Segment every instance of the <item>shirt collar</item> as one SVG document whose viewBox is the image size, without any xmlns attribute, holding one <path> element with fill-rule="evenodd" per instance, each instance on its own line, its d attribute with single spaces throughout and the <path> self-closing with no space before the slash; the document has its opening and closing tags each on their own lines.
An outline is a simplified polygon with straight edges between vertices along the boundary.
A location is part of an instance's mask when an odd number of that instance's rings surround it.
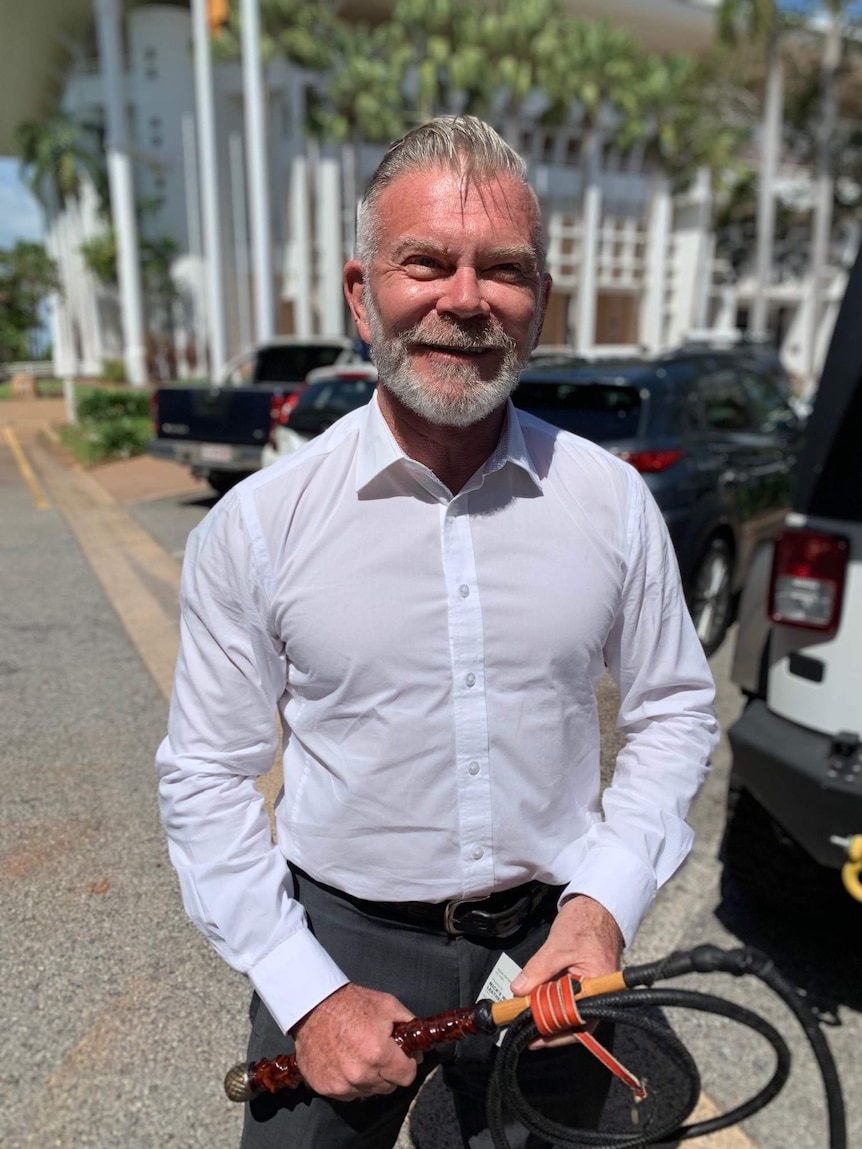
<svg viewBox="0 0 862 1149">
<path fill-rule="evenodd" d="M 410 461 L 396 441 L 381 412 L 376 391 L 365 410 L 365 418 L 360 427 L 356 467 L 356 491 L 362 491 L 387 469 Z M 510 463 L 526 472 L 539 490 L 541 482 L 525 441 L 517 411 L 509 399 L 507 403 L 507 417 L 496 448 L 482 468 L 482 473 L 487 475 Z"/>
</svg>

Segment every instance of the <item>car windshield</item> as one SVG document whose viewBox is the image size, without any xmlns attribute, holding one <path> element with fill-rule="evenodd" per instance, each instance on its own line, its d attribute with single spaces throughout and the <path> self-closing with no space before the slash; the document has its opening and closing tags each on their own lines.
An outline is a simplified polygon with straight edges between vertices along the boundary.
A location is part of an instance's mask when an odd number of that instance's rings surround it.
<svg viewBox="0 0 862 1149">
<path fill-rule="evenodd" d="M 539 381 L 522 380 L 512 397 L 516 407 L 529 412 L 552 424 L 598 443 L 635 437 L 640 426 L 641 396 L 635 387 L 603 382 Z"/>
<path fill-rule="evenodd" d="M 298 416 L 310 415 L 314 412 L 325 412 L 329 414 L 344 414 L 368 402 L 373 394 L 376 384 L 373 379 L 334 379 L 321 380 L 311 384 L 301 393 L 291 416 L 291 424 L 295 423 Z"/>
<path fill-rule="evenodd" d="M 258 352 L 255 381 L 259 383 L 303 382 L 311 370 L 332 365 L 343 351 L 343 346 L 339 344 L 325 345 L 276 345 L 263 348 Z"/>
</svg>

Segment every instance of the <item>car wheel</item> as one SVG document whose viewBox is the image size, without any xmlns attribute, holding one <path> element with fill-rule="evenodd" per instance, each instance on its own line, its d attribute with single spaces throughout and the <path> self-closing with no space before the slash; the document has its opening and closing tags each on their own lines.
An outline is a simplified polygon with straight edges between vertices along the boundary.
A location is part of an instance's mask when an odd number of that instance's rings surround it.
<svg viewBox="0 0 862 1149">
<path fill-rule="evenodd" d="M 690 584 L 689 607 L 695 629 L 707 656 L 712 655 L 722 643 L 730 623 L 732 614 L 732 593 L 731 580 L 733 563 L 730 547 L 725 539 L 716 536 L 708 544 Z"/>
<path fill-rule="evenodd" d="M 215 471 L 207 474 L 207 481 L 215 493 L 220 496 L 226 493 L 241 480 L 247 476 L 243 473 L 231 472 L 219 472 Z"/>
<path fill-rule="evenodd" d="M 828 913 L 836 905 L 846 911 L 851 900 L 844 892 L 838 872 L 819 865 L 770 815 L 748 790 L 733 788 L 729 793 L 727 822 L 720 853 L 723 862 L 722 893 L 726 899 L 736 894 L 755 906 L 785 910 L 789 908 L 803 909 L 812 914 Z"/>
</svg>

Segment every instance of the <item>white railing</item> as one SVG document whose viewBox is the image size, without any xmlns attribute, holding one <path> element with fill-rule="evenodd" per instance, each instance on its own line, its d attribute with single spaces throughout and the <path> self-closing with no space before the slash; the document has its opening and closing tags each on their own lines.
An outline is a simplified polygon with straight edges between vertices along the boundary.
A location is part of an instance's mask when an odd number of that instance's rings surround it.
<svg viewBox="0 0 862 1149">
<path fill-rule="evenodd" d="M 54 378 L 55 374 L 52 360 L 39 360 L 35 361 L 23 361 L 0 365 L 0 379 L 8 379 L 17 374 L 22 373 L 31 375 L 35 378 Z"/>
</svg>

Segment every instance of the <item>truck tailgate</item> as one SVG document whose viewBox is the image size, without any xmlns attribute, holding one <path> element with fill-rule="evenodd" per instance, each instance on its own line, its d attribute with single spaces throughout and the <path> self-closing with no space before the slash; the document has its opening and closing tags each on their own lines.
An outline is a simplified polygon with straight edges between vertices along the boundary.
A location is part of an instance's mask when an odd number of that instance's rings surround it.
<svg viewBox="0 0 862 1149">
<path fill-rule="evenodd" d="M 160 439 L 263 446 L 268 437 L 271 401 L 274 389 L 254 388 L 203 388 L 160 388 L 158 392 L 158 435 Z"/>
</svg>

